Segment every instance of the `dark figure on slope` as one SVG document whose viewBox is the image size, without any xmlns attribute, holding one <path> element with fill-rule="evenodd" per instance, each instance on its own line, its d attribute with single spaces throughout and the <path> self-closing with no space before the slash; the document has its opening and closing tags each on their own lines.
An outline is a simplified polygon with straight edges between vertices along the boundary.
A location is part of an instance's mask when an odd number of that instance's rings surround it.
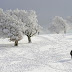
<svg viewBox="0 0 72 72">
<path fill-rule="evenodd" d="M 71 57 L 72 59 L 72 49 L 70 53 Z"/>
</svg>

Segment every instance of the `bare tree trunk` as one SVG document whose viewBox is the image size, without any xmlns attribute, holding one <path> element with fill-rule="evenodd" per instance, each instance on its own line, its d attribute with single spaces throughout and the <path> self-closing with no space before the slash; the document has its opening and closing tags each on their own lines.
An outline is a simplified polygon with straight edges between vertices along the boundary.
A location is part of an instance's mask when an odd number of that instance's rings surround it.
<svg viewBox="0 0 72 72">
<path fill-rule="evenodd" d="M 66 34 L 66 30 L 64 30 L 64 34 Z"/>
<path fill-rule="evenodd" d="M 55 32 L 58 34 L 59 34 L 59 32 Z"/>
<path fill-rule="evenodd" d="M 31 43 L 31 37 L 30 36 L 26 36 L 28 37 L 28 42 Z"/>
<path fill-rule="evenodd" d="M 64 27 L 64 34 L 66 34 L 66 27 Z"/>
<path fill-rule="evenodd" d="M 39 36 L 39 31 L 38 34 Z"/>
<path fill-rule="evenodd" d="M 18 40 L 15 41 L 15 46 L 18 46 Z"/>
</svg>

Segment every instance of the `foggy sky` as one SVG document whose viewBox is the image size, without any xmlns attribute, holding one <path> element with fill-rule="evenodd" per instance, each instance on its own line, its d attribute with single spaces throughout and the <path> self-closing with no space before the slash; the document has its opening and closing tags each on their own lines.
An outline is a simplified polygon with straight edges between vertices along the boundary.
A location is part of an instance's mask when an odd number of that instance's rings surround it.
<svg viewBox="0 0 72 72">
<path fill-rule="evenodd" d="M 45 28 L 46 27 L 47 28 L 49 21 L 55 16 L 61 16 L 65 18 L 68 16 L 72 16 L 72 0 L 0 0 L 0 8 L 3 8 L 4 10 L 13 9 L 11 10 L 15 9 L 19 8 L 17 9 L 31 10 L 35 10 L 38 16 L 38 18 L 39 24 Z"/>
</svg>

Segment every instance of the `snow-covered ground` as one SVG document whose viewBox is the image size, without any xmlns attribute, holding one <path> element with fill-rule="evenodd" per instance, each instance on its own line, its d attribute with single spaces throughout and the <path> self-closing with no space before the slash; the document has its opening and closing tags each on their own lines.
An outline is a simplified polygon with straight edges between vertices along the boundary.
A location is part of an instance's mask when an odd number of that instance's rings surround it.
<svg viewBox="0 0 72 72">
<path fill-rule="evenodd" d="M 18 47 L 14 47 L 13 44 L 13 42 L 9 42 L 9 40 L 7 39 L 0 39 L 0 72 L 72 72 L 72 61 L 70 56 L 70 52 L 72 48 L 72 36 L 71 34 L 66 35 L 58 34 L 60 35 L 54 34 L 47 34 L 43 35 L 40 35 L 32 37 L 32 43 L 28 44 L 30 43 L 27 43 L 27 39 L 25 36 L 23 40 L 19 42 L 19 46 Z"/>
</svg>

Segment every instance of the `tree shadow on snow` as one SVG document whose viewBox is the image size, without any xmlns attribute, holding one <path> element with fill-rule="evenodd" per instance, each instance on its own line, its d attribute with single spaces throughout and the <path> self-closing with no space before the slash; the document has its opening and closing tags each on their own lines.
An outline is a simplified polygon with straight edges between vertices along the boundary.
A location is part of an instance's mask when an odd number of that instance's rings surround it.
<svg viewBox="0 0 72 72">
<path fill-rule="evenodd" d="M 71 61 L 71 59 L 66 59 L 58 61 L 61 62 L 61 63 Z"/>
<path fill-rule="evenodd" d="M 15 46 L 12 44 L 0 44 L 0 49 L 3 48 L 10 48 Z"/>
</svg>

